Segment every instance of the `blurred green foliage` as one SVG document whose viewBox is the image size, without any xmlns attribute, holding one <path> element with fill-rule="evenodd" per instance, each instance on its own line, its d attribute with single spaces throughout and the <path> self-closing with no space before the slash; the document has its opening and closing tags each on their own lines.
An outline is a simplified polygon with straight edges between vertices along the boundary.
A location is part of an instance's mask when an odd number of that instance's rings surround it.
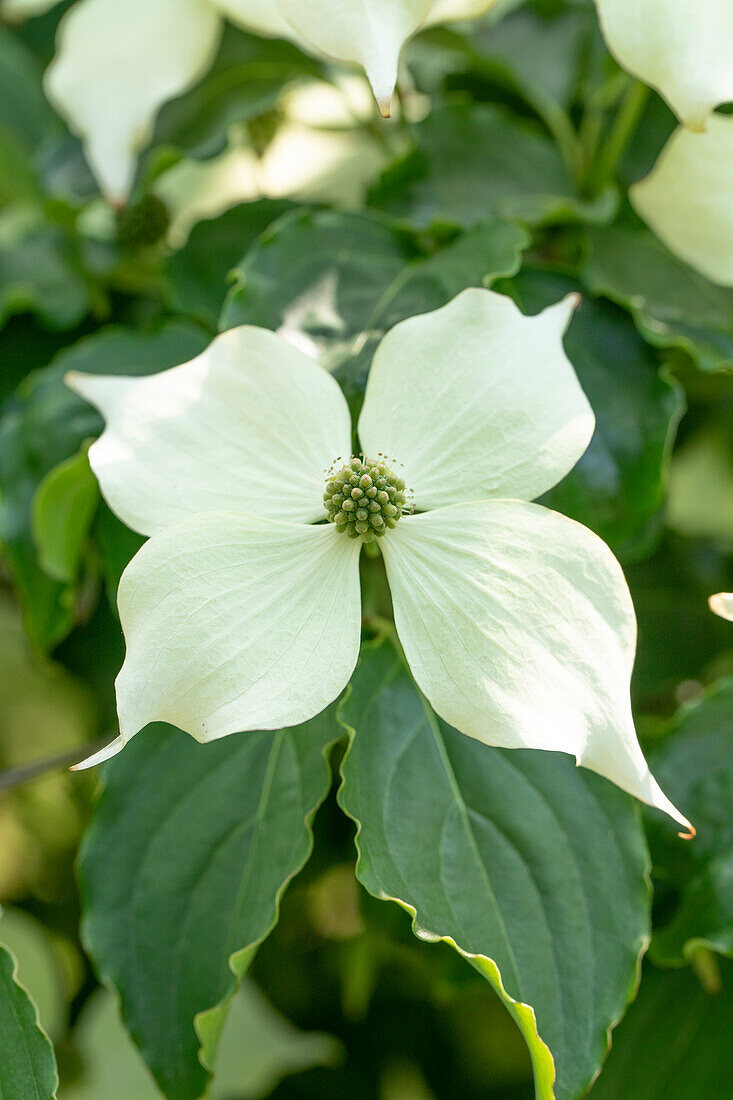
<svg viewBox="0 0 733 1100">
<path fill-rule="evenodd" d="M 62 1100 L 143 1100 L 160 1094 L 130 1034 L 168 1097 L 198 1097 L 214 1068 L 213 1100 L 350 1097 L 360 1100 L 530 1100 L 535 1094 L 528 1041 L 541 1079 L 548 1065 L 529 1018 L 511 1006 L 519 1026 L 476 967 L 433 938 L 450 937 L 462 951 L 499 958 L 508 996 L 527 986 L 556 1058 L 558 1100 L 579 1097 L 604 1060 L 606 1029 L 625 1013 L 647 927 L 646 847 L 651 853 L 653 933 L 638 995 L 619 1026 L 592 1098 L 701 1100 L 729 1095 L 733 978 L 733 772 L 733 626 L 708 612 L 707 596 L 733 585 L 733 291 L 713 285 L 670 255 L 631 212 L 624 187 L 648 170 L 674 125 L 668 109 L 650 92 L 634 134 L 616 162 L 608 161 L 608 132 L 629 82 L 604 50 L 590 4 L 537 0 L 496 21 L 430 30 L 407 47 L 399 117 L 388 125 L 359 110 L 334 120 L 296 115 L 291 92 L 323 85 L 342 96 L 345 75 L 285 43 L 260 40 L 229 28 L 208 77 L 161 111 L 150 147 L 141 158 L 132 211 L 115 217 L 98 194 L 79 145 L 46 102 L 40 82 L 66 2 L 18 27 L 0 27 L 0 762 L 0 938 L 13 953 L 0 949 L 0 1092 L 15 1100 L 54 1095 L 56 1070 L 27 989 L 55 1046 Z M 445 744 L 462 771 L 461 792 L 486 768 L 482 812 L 490 838 L 465 877 L 468 917 L 452 911 L 430 868 L 409 865 L 395 821 L 367 819 L 358 779 L 377 781 L 368 753 L 401 733 L 368 708 L 368 663 L 341 718 L 349 727 L 368 714 L 369 731 L 342 762 L 346 733 L 330 714 L 311 726 L 312 756 L 300 759 L 287 734 L 241 737 L 203 748 L 171 728 L 147 731 L 112 767 L 100 802 L 95 778 L 64 769 L 114 732 L 113 682 L 123 654 L 114 596 L 121 572 L 141 543 L 101 502 L 85 454 L 102 421 L 62 383 L 65 371 L 150 374 L 196 356 L 219 328 L 248 322 L 284 331 L 331 367 L 357 411 L 377 339 L 399 319 L 440 306 L 466 286 L 495 286 L 531 314 L 570 291 L 584 295 L 565 344 L 595 411 L 599 429 L 585 457 L 544 502 L 595 529 L 623 560 L 640 623 L 634 690 L 637 723 L 660 783 L 699 827 L 696 841 L 685 846 L 654 812 L 638 813 L 622 795 L 561 761 L 486 751 L 445 729 Z M 425 763 L 403 786 L 401 829 L 426 829 L 442 788 Z M 283 800 L 251 823 L 273 741 L 290 746 L 278 763 Z M 621 857 L 614 864 L 602 844 L 602 806 L 613 803 Z M 379 898 L 409 896 L 430 919 L 416 938 L 408 914 Z M 554 770 L 563 805 L 531 795 Z M 386 882 L 372 860 L 380 846 L 395 863 Z M 82 834 L 94 817 L 84 848 L 81 896 L 74 867 Z M 517 880 L 494 876 L 502 843 Z M 501 908 L 509 913 L 510 940 L 495 944 Z M 299 202 L 310 173 L 318 184 L 318 203 Z M 402 708 L 414 706 L 414 689 L 397 683 Z M 123 1028 L 115 997 L 99 980 L 112 980 L 122 997 Z M 599 821 L 572 816 L 586 798 Z M 273 862 L 263 885 L 260 843 Z M 357 877 L 354 818 L 362 829 Z M 329 772 L 320 751 L 336 740 Z"/>
</svg>

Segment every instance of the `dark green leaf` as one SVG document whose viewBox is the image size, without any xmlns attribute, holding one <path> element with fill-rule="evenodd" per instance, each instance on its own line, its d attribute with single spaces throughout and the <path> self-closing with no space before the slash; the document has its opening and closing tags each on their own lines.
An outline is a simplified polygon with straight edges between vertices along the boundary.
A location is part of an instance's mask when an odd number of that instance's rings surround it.
<svg viewBox="0 0 733 1100">
<path fill-rule="evenodd" d="M 572 105 L 587 41 L 597 30 L 592 11 L 574 7 L 570 10 L 554 10 L 546 14 L 524 7 L 495 24 L 481 24 L 467 39 L 472 68 L 510 86 L 513 91 L 524 98 L 543 116 L 550 105 L 568 111 Z"/>
<path fill-rule="evenodd" d="M 0 1096 L 5 1100 L 54 1100 L 59 1082 L 51 1044 L 39 1025 L 35 1006 L 26 992 L 15 980 L 15 962 L 7 950 L 0 944 Z"/>
<path fill-rule="evenodd" d="M 62 132 L 60 122 L 53 112 L 42 90 L 40 65 L 31 52 L 23 45 L 18 36 L 0 25 L 0 135 L 0 201 L 27 200 L 36 201 L 41 195 L 37 169 L 51 142 Z"/>
<path fill-rule="evenodd" d="M 194 227 L 185 246 L 172 257 L 169 269 L 173 292 L 173 304 L 176 309 L 201 319 L 216 329 L 229 284 L 229 275 L 255 240 L 268 226 L 292 207 L 287 201 L 261 200 L 236 206 L 218 217 L 200 222 Z"/>
<path fill-rule="evenodd" d="M 645 544 L 663 501 L 673 441 L 685 404 L 682 388 L 670 378 L 660 375 L 657 360 L 622 311 L 601 301 L 585 300 L 575 314 L 565 338 L 565 348 L 596 415 L 597 427 L 588 450 L 570 474 L 543 498 L 543 503 L 573 517 L 598 533 L 621 558 L 628 559 L 647 549 Z M 574 281 L 552 273 L 527 269 L 509 285 L 523 312 L 534 313 L 578 288 Z"/>
<path fill-rule="evenodd" d="M 700 701 L 683 709 L 662 745 L 652 756 L 655 776 L 698 829 L 694 842 L 681 846 L 675 842 L 674 833 L 658 815 L 649 815 L 653 859 L 661 893 L 674 889 L 675 895 L 667 921 L 655 935 L 652 946 L 655 960 L 680 965 L 701 945 L 733 955 L 733 679 L 719 685 Z"/>
<path fill-rule="evenodd" d="M 128 528 L 111 510 L 102 500 L 94 522 L 93 537 L 99 550 L 103 575 L 108 599 L 110 606 L 116 614 L 117 591 L 123 571 L 146 540 L 142 536 Z"/>
<path fill-rule="evenodd" d="M 631 800 L 611 784 L 574 766 L 566 756 L 541 752 L 491 749 L 452 730 L 435 715 L 415 687 L 402 661 L 390 643 L 366 649 L 340 716 L 353 731 L 351 745 L 343 766 L 342 808 L 359 824 L 359 880 L 379 898 L 396 900 L 414 914 L 416 933 L 422 938 L 448 940 L 484 974 L 501 995 L 523 1031 L 534 1060 L 538 1097 L 553 1097 L 551 1050 L 557 1075 L 553 1096 L 560 1100 L 581 1096 L 606 1055 L 609 1030 L 622 1015 L 634 988 L 638 960 L 648 933 L 647 853 L 637 813 Z"/>
<path fill-rule="evenodd" d="M 642 708 L 670 713 L 669 702 L 679 685 L 688 680 L 707 680 L 709 667 L 727 649 L 730 654 L 733 644 L 733 635 L 730 625 L 709 611 L 706 598 L 712 593 L 733 588 L 733 575 L 725 556 L 713 544 L 683 539 L 666 534 L 652 557 L 645 561 L 626 564 L 625 573 L 637 613 L 639 636 L 632 684 L 636 701 Z"/>
<path fill-rule="evenodd" d="M 102 976 L 119 989 L 125 1021 L 168 1100 L 198 1100 L 209 1077 L 198 1056 L 201 1038 L 204 1062 L 211 1065 L 224 1017 L 224 1008 L 256 947 L 276 923 L 282 890 L 308 858 L 312 844 L 310 821 L 330 787 L 330 771 L 323 754 L 340 733 L 332 708 L 303 726 L 274 733 L 244 733 L 202 746 L 181 732 L 165 726 L 148 727 L 123 752 L 106 771 L 106 788 L 84 847 L 81 868 L 86 896 L 85 938 Z"/>
<path fill-rule="evenodd" d="M 639 994 L 613 1039 L 613 1047 L 606 1066 L 590 1095 L 592 1100 L 722 1100 L 730 1095 L 731 1078 L 730 1059 L 730 1037 L 733 1032 L 733 965 L 721 965 L 722 987 L 718 993 L 705 992 L 692 971 L 662 971 L 649 968 L 644 975 Z"/>
<path fill-rule="evenodd" d="M 100 434 L 102 423 L 98 413 L 65 386 L 63 379 L 67 370 L 115 374 L 150 374 L 195 357 L 207 344 L 206 334 L 194 324 L 174 321 L 152 334 L 111 328 L 86 339 L 56 357 L 52 365 L 31 375 L 3 408 L 0 418 L 0 536 L 15 580 L 29 637 L 41 648 L 50 648 L 67 635 L 75 620 L 73 589 L 48 576 L 39 564 L 32 532 L 32 502 L 39 484 L 57 466 L 75 454 L 85 440 Z"/>
<path fill-rule="evenodd" d="M 46 138 L 52 137 L 61 130 L 61 125 L 43 92 L 41 81 L 41 68 L 34 56 L 10 30 L 0 26 L 0 101 L 3 105 L 0 130 L 12 135 L 26 155 L 30 155 Z"/>
<path fill-rule="evenodd" d="M 456 103 L 439 107 L 415 128 L 416 149 L 386 170 L 370 196 L 372 204 L 420 228 L 437 222 L 466 227 L 495 218 L 508 218 L 535 226 L 581 221 L 605 222 L 613 217 L 616 197 L 609 191 L 592 201 L 583 200 L 570 180 L 561 157 L 552 141 L 532 126 L 492 106 Z"/>
<path fill-rule="evenodd" d="M 58 228 L 43 224 L 26 224 L 26 213 L 18 212 L 15 225 L 4 224 L 0 244 L 0 326 L 12 313 L 35 312 L 45 324 L 53 328 L 71 328 L 80 322 L 89 308 L 89 290 L 78 260 L 73 253 L 68 239 Z"/>
<path fill-rule="evenodd" d="M 583 281 L 593 293 L 606 296 L 629 310 L 640 332 L 647 341 L 656 346 L 680 348 L 689 353 L 702 370 L 710 371 L 733 368 L 733 290 L 717 286 L 676 258 L 645 229 L 616 228 L 591 230 L 590 241 L 592 250 L 583 270 Z"/>
<path fill-rule="evenodd" d="M 376 339 L 403 318 L 438 308 L 468 286 L 489 285 L 497 276 L 515 273 L 528 240 L 522 229 L 500 222 L 488 222 L 427 256 L 420 253 L 412 237 L 396 230 L 390 223 L 371 215 L 304 211 L 284 217 L 254 245 L 237 272 L 237 280 L 224 309 L 222 328 L 246 323 L 293 332 L 331 367 L 339 366 L 361 380 L 362 390 L 371 355 L 359 354 L 366 338 Z"/>
<path fill-rule="evenodd" d="M 214 155 L 224 147 L 231 124 L 246 122 L 274 108 L 285 85 L 304 76 L 318 76 L 323 68 L 318 62 L 302 53 L 291 43 L 249 35 L 232 26 L 227 26 L 217 58 L 208 73 L 188 92 L 165 105 L 157 118 L 153 146 L 170 145 L 202 157 Z"/>
<path fill-rule="evenodd" d="M 285 216 L 258 240 L 236 270 L 236 280 L 225 305 L 220 326 L 225 329 L 246 323 L 276 330 L 284 328 L 301 334 L 319 349 L 350 349 L 354 339 L 365 327 L 385 288 L 391 285 L 417 253 L 407 238 L 396 234 L 385 221 L 366 214 L 348 214 L 302 210 Z"/>
</svg>

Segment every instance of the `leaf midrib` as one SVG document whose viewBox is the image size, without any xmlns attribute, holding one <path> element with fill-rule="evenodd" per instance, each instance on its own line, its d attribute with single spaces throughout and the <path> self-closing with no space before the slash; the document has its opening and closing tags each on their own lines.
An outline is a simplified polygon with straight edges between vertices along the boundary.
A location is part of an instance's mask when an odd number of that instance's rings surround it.
<svg viewBox="0 0 733 1100">
<path fill-rule="evenodd" d="M 517 961 L 495 893 L 481 855 L 471 823 L 469 811 L 464 800 L 441 733 L 437 717 L 421 695 L 421 699 L 425 716 L 425 720 L 431 732 L 442 764 L 457 806 L 467 839 L 495 913 L 502 939 L 511 963 L 516 990 L 519 998 L 524 1000 L 524 990 Z"/>
</svg>

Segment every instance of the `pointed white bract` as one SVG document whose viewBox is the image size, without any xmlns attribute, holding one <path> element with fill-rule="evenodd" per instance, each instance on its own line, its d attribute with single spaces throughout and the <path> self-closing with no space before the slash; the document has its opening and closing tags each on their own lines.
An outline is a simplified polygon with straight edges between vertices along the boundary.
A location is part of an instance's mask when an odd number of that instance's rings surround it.
<svg viewBox="0 0 733 1100">
<path fill-rule="evenodd" d="M 144 379 L 73 374 L 67 379 L 72 388 L 98 407 L 106 419 L 106 429 L 89 451 L 90 462 L 111 508 L 134 530 L 149 536 L 191 515 L 206 511 L 229 510 L 307 523 L 322 517 L 322 498 L 326 471 L 337 457 L 350 457 L 350 417 L 346 401 L 335 379 L 311 359 L 267 330 L 246 326 L 222 334 L 194 361 Z"/>
<path fill-rule="evenodd" d="M 722 592 L 711 596 L 709 599 L 709 604 L 711 611 L 723 618 L 728 620 L 733 621 L 733 593 Z"/>
<path fill-rule="evenodd" d="M 350 0 L 349 4 L 341 0 L 278 0 L 280 11 L 306 42 L 337 60 L 358 63 L 365 69 L 382 113 L 389 114 L 391 99 L 396 85 L 400 53 L 405 42 L 423 23 L 431 10 L 432 0 Z"/>
<path fill-rule="evenodd" d="M 625 69 L 660 92 L 684 124 L 695 130 L 704 129 L 710 112 L 717 106 L 733 99 L 733 4 L 728 0 L 596 0 L 600 24 L 610 50 Z"/>
<path fill-rule="evenodd" d="M 161 105 L 190 86 L 208 68 L 219 41 L 220 17 L 207 0 L 98 0 L 80 0 L 69 11 L 60 24 L 57 53 L 46 74 L 45 86 L 48 98 L 82 140 L 89 164 L 109 198 L 117 202 L 126 199 L 133 182 L 137 155 L 151 139 L 154 119 Z"/>
<path fill-rule="evenodd" d="M 88 757 L 78 764 L 71 767 L 70 770 L 75 771 L 86 770 L 104 763 L 120 752 L 124 747 L 126 743 L 125 738 L 121 735 L 114 739 L 102 749 Z"/>
<path fill-rule="evenodd" d="M 733 286 L 733 117 L 715 113 L 711 116 L 705 134 L 696 134 L 679 127 L 669 140 L 651 173 L 630 189 L 630 198 L 637 212 L 671 251 L 713 281 L 726 286 Z"/>
<path fill-rule="evenodd" d="M 432 6 L 424 25 L 426 27 L 439 24 L 480 18 L 498 4 L 500 0 L 433 0 Z"/>
<path fill-rule="evenodd" d="M 380 512 L 384 553 L 400 639 L 417 682 L 438 713 L 462 732 L 489 745 L 563 751 L 636 796 L 689 825 L 661 792 L 647 767 L 634 731 L 628 692 L 637 636 L 633 608 L 620 567 L 604 544 L 582 526 L 528 501 L 561 479 L 582 453 L 593 431 L 593 416 L 561 344 L 574 302 L 564 301 L 533 318 L 523 317 L 509 300 L 489 290 L 468 290 L 444 308 L 397 325 L 377 349 L 359 426 L 360 444 L 367 456 L 402 471 L 419 514 L 402 516 L 368 478 L 339 489 L 326 470 L 344 466 L 350 451 L 349 418 L 341 391 L 326 370 L 270 332 L 245 327 L 223 334 L 195 361 L 144 380 L 72 376 L 72 386 L 99 406 L 109 423 L 89 456 L 107 499 L 123 518 L 151 537 L 123 575 L 118 601 L 128 652 L 117 685 L 121 738 L 101 754 L 106 758 L 151 720 L 169 721 L 205 742 L 239 730 L 297 725 L 311 718 L 339 695 L 354 669 L 360 641 L 359 532 L 375 537 L 368 521 L 368 498 Z M 401 492 L 397 474 L 382 485 Z"/>
<path fill-rule="evenodd" d="M 49 99 L 83 143 L 89 164 L 109 200 L 124 203 L 133 184 L 137 156 L 150 139 L 157 110 L 170 98 L 181 93 L 205 72 L 214 55 L 225 18 L 246 30 L 263 35 L 289 38 L 305 49 L 344 62 L 356 62 L 365 68 L 383 113 L 389 113 L 403 43 L 427 22 L 472 17 L 492 7 L 496 0 L 362 0 L 345 3 L 341 0 L 86 0 L 77 0 L 60 24 L 56 55 L 46 73 L 45 86 Z M 31 5 L 35 0 L 14 0 L 15 5 Z"/>
<path fill-rule="evenodd" d="M 234 23 L 255 33 L 267 36 L 290 38 L 295 37 L 293 29 L 280 11 L 278 0 L 210 0 L 213 6 Z"/>
<path fill-rule="evenodd" d="M 594 416 L 563 348 L 562 339 L 577 301 L 572 296 L 534 317 L 524 317 L 510 299 L 478 289 L 468 289 L 439 311 L 406 320 L 388 333 L 375 354 L 359 424 L 359 437 L 366 454 L 382 453 L 401 467 L 418 511 L 437 508 L 459 499 L 466 501 L 506 496 L 534 499 L 561 480 L 570 471 L 587 448 L 594 430 Z"/>
<path fill-rule="evenodd" d="M 548 509 L 522 501 L 498 500 L 450 506 L 407 518 L 382 542 L 398 633 L 413 675 L 436 712 L 454 727 L 488 745 L 562 751 L 644 801 L 664 810 L 686 825 L 657 786 L 639 748 L 631 712 L 629 685 L 635 655 L 636 627 L 634 611 L 620 566 L 603 542 L 584 527 Z"/>
</svg>

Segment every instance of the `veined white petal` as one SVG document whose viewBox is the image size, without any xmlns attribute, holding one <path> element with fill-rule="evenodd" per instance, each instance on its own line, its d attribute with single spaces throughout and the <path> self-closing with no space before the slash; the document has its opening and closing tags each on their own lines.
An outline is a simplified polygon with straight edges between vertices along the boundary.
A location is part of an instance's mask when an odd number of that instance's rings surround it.
<svg viewBox="0 0 733 1100">
<path fill-rule="evenodd" d="M 404 43 L 422 24 L 430 12 L 432 0 L 316 0 L 277 0 L 281 13 L 303 39 L 314 47 L 337 60 L 361 64 L 366 71 L 383 114 L 389 114 L 391 100 L 397 78 L 399 58 Z"/>
<path fill-rule="evenodd" d="M 728 593 L 722 592 L 711 596 L 709 599 L 709 604 L 711 611 L 723 618 L 733 621 L 733 593 Z"/>
<path fill-rule="evenodd" d="M 139 378 L 71 374 L 66 380 L 73 389 L 98 407 L 107 421 L 106 429 L 89 451 L 90 462 L 110 507 L 132 528 L 148 536 L 194 513 L 230 510 L 305 522 L 326 518 L 322 502 L 327 470 L 337 458 L 347 459 L 351 453 L 350 418 L 345 398 L 333 377 L 316 362 L 268 330 L 245 326 L 223 333 L 195 360 L 149 377 Z"/>
<path fill-rule="evenodd" d="M 630 198 L 637 212 L 670 250 L 710 279 L 725 286 L 733 286 L 733 116 L 711 115 L 705 134 L 697 134 L 679 127 L 670 138 L 651 173 L 630 189 Z"/>
<path fill-rule="evenodd" d="M 359 541 L 349 540 L 329 524 L 309 526 L 230 513 L 196 515 L 152 537 L 143 547 L 123 575 L 117 599 L 128 651 L 116 684 L 121 735 L 128 739 L 151 721 L 162 720 L 182 728 L 204 743 L 237 731 L 278 728 L 303 723 L 324 709 L 345 687 L 356 663 L 360 641 Z"/>
<path fill-rule="evenodd" d="M 293 29 L 280 12 L 278 5 L 278 0 L 210 0 L 214 7 L 220 10 L 223 15 L 244 28 L 263 35 L 276 37 L 293 38 Z"/>
<path fill-rule="evenodd" d="M 728 0 L 596 0 L 600 24 L 609 48 L 621 65 L 636 77 L 658 90 L 683 122 L 693 129 L 704 129 L 708 114 L 718 105 L 733 99 L 733 4 Z"/>
<path fill-rule="evenodd" d="M 401 322 L 385 336 L 374 357 L 359 425 L 360 444 L 370 456 L 381 453 L 404 467 L 404 477 L 418 509 L 427 510 L 456 502 L 501 497 L 533 499 L 554 485 L 573 467 L 587 447 L 594 430 L 594 416 L 561 343 L 576 301 L 571 296 L 535 317 L 524 317 L 509 298 L 488 290 L 468 289 L 440 310 Z"/>
<path fill-rule="evenodd" d="M 496 6 L 499 0 L 433 0 L 432 7 L 424 26 L 430 26 L 441 23 L 477 18 Z"/>
<path fill-rule="evenodd" d="M 629 687 L 636 642 L 635 614 L 621 568 L 603 542 L 579 524 L 540 506 L 517 501 L 498 500 L 456 506 L 405 518 L 380 543 L 386 562 L 398 633 L 416 681 L 438 714 L 460 731 L 489 745 L 562 751 L 574 755 L 579 764 L 601 774 L 641 800 L 662 809 L 688 828 L 689 824 L 661 791 L 649 770 L 638 743 L 631 713 Z"/>
<path fill-rule="evenodd" d="M 134 179 L 136 156 L 150 139 L 155 114 L 163 103 L 192 84 L 208 66 L 218 43 L 221 19 L 207 0 L 78 0 L 60 23 L 57 53 L 45 76 L 45 88 L 50 100 L 82 140 L 89 163 L 110 200 L 125 200 Z"/>
</svg>

